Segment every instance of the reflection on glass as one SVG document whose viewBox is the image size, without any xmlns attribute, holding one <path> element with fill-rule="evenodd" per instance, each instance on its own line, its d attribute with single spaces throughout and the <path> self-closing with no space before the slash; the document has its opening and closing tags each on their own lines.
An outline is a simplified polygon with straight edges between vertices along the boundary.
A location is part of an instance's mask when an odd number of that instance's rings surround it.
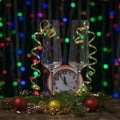
<svg viewBox="0 0 120 120">
<path fill-rule="evenodd" d="M 74 20 L 72 21 L 71 32 L 71 39 L 70 43 L 69 58 L 69 65 L 70 65 L 77 71 L 78 75 L 78 87 L 79 89 L 80 82 L 79 78 L 81 70 L 85 67 L 87 66 L 89 61 L 88 60 L 89 49 L 87 48 L 89 48 L 88 45 L 88 34 L 89 24 L 88 20 Z"/>
<path fill-rule="evenodd" d="M 62 64 L 61 48 L 60 39 L 59 40 L 60 36 L 59 21 L 57 20 L 50 20 L 43 22 L 44 35 L 43 36 L 43 44 L 42 55 L 42 59 L 41 61 L 42 65 L 48 69 L 50 73 L 51 77 L 51 83 L 53 83 L 52 80 L 53 73 L 56 68 Z M 52 87 L 51 90 L 53 89 Z M 51 86 L 53 86 L 52 84 Z"/>
</svg>

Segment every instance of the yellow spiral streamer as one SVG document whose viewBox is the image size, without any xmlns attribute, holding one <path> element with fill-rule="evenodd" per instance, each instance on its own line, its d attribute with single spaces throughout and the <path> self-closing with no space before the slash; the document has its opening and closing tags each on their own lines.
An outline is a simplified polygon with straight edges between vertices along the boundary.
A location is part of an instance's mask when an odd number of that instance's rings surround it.
<svg viewBox="0 0 120 120">
<path fill-rule="evenodd" d="M 94 74 L 95 74 L 96 70 L 92 67 L 96 64 L 97 64 L 97 59 L 94 57 L 93 56 L 97 51 L 97 49 L 94 45 L 90 44 L 94 41 L 95 37 L 95 33 L 90 31 L 87 31 L 89 32 L 87 33 L 92 35 L 92 37 L 88 42 L 88 46 L 94 50 L 90 53 L 89 53 L 88 57 L 90 61 L 91 60 L 93 61 L 89 63 L 88 66 L 89 70 L 86 74 L 86 76 L 88 79 L 89 80 L 85 81 L 86 84 L 90 84 L 92 80 L 92 78 L 90 76 Z"/>
<path fill-rule="evenodd" d="M 48 20 L 43 20 L 42 22 L 41 20 L 40 27 L 40 34 L 42 34 L 46 33 L 46 34 L 48 38 L 52 38 L 56 36 L 56 32 L 54 26 L 51 24 L 50 24 Z M 42 25 L 42 24 L 44 24 L 43 28 Z M 45 25 L 45 23 L 46 23 L 46 24 Z"/>
<path fill-rule="evenodd" d="M 38 60 L 38 61 L 32 64 L 31 65 L 31 69 L 33 69 L 33 70 L 38 72 L 38 75 L 33 77 L 31 81 L 32 85 L 31 87 L 33 88 L 31 89 L 40 90 L 40 88 L 37 84 L 32 81 L 37 78 L 41 75 L 41 74 L 40 70 L 36 68 L 36 65 L 40 63 L 40 57 L 37 55 L 36 50 L 39 50 L 37 49 L 41 46 L 41 42 L 36 39 L 36 35 L 39 33 L 35 33 L 32 35 L 32 39 L 36 42 L 38 46 L 34 47 L 31 51 L 31 54 L 37 58 Z"/>
<path fill-rule="evenodd" d="M 33 88 L 31 89 L 40 90 L 40 86 L 39 86 L 34 82 L 32 81 L 37 78 L 41 75 L 41 72 L 40 71 L 37 67 L 36 69 L 36 64 L 37 66 L 40 62 L 40 58 L 36 52 L 41 45 L 41 42 L 35 37 L 38 35 L 43 35 L 45 32 L 48 38 L 56 37 L 54 36 L 56 36 L 56 32 L 53 25 L 51 24 L 49 24 L 48 20 L 42 20 L 40 23 L 40 31 L 35 33 L 32 35 L 32 38 L 37 44 L 38 45 L 31 50 L 31 54 L 36 57 L 38 61 L 35 63 L 31 64 L 31 69 L 38 72 L 38 75 L 33 77 L 31 81 L 32 85 L 31 87 Z M 45 24 L 43 28 L 42 26 L 43 22 Z"/>
<path fill-rule="evenodd" d="M 84 39 L 84 37 L 82 33 L 80 33 L 84 30 L 86 30 L 86 34 L 88 29 L 87 27 L 78 27 L 76 30 L 76 34 L 79 36 L 75 38 L 74 41 L 76 44 L 80 44 L 83 43 Z"/>
<path fill-rule="evenodd" d="M 75 38 L 74 41 L 76 44 L 80 44 L 83 43 L 84 39 L 84 34 L 91 34 L 92 36 L 92 37 L 88 42 L 88 47 L 92 48 L 93 50 L 90 54 L 89 52 L 88 59 L 93 61 L 89 63 L 88 66 L 89 70 L 86 74 L 87 81 L 84 81 L 83 85 L 84 87 L 84 82 L 86 84 L 90 84 L 92 80 L 92 78 L 90 76 L 94 74 L 95 74 L 96 70 L 92 67 L 97 63 L 97 59 L 94 57 L 92 56 L 97 52 L 97 48 L 93 45 L 92 44 L 93 40 L 94 42 L 95 37 L 95 33 L 90 31 L 89 30 L 89 24 L 86 23 L 83 27 L 78 27 L 76 30 L 76 34 L 79 36 Z M 83 35 L 82 31 L 86 31 Z"/>
</svg>

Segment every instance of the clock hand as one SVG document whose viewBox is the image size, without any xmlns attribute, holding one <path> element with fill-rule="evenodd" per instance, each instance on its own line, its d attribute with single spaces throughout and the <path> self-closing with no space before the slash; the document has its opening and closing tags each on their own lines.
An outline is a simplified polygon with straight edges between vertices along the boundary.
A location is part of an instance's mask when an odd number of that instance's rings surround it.
<svg viewBox="0 0 120 120">
<path fill-rule="evenodd" d="M 67 84 L 66 77 L 64 75 L 63 78 L 60 74 L 60 76 L 63 81 L 66 86 Z"/>
<path fill-rule="evenodd" d="M 65 85 L 67 85 L 66 77 L 64 75 L 63 80 Z"/>
</svg>

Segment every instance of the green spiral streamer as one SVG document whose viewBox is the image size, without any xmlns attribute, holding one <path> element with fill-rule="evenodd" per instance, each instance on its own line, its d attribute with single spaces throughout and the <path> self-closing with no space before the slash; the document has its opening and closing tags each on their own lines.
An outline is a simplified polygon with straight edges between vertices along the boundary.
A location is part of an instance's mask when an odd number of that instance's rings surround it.
<svg viewBox="0 0 120 120">
<path fill-rule="evenodd" d="M 38 75 L 33 77 L 31 81 L 32 85 L 31 88 L 36 90 L 40 90 L 40 86 L 35 83 L 34 80 L 39 77 L 40 77 L 41 73 L 41 72 L 37 67 L 36 69 L 36 64 L 37 66 L 40 62 L 40 58 L 36 52 L 41 45 L 41 42 L 35 37 L 38 35 L 43 35 L 45 32 L 48 38 L 56 37 L 54 36 L 56 36 L 56 32 L 53 25 L 51 24 L 49 24 L 48 20 L 42 20 L 40 23 L 40 31 L 35 33 L 32 35 L 32 39 L 37 43 L 37 46 L 33 48 L 32 47 L 31 54 L 35 57 L 36 57 L 38 61 L 34 63 L 31 64 L 31 69 L 38 72 Z M 46 24 L 43 28 L 42 26 L 43 22 L 44 24 L 46 21 Z"/>
</svg>

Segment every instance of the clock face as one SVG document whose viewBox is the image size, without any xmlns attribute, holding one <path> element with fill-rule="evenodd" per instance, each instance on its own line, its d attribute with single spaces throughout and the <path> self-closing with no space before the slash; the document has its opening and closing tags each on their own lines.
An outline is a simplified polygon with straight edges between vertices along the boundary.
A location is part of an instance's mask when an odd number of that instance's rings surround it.
<svg viewBox="0 0 120 120">
<path fill-rule="evenodd" d="M 54 72 L 52 80 L 51 79 L 50 77 L 48 81 L 48 86 L 51 91 L 51 89 L 55 91 L 59 90 L 62 91 L 72 90 L 76 90 L 78 87 L 78 86 L 80 87 L 82 83 L 82 80 L 79 80 L 78 82 L 77 78 L 77 74 L 75 70 L 71 67 L 68 65 L 60 65 L 62 66 L 58 67 L 58 69 Z M 81 77 L 80 75 L 80 79 L 82 79 Z"/>
</svg>

